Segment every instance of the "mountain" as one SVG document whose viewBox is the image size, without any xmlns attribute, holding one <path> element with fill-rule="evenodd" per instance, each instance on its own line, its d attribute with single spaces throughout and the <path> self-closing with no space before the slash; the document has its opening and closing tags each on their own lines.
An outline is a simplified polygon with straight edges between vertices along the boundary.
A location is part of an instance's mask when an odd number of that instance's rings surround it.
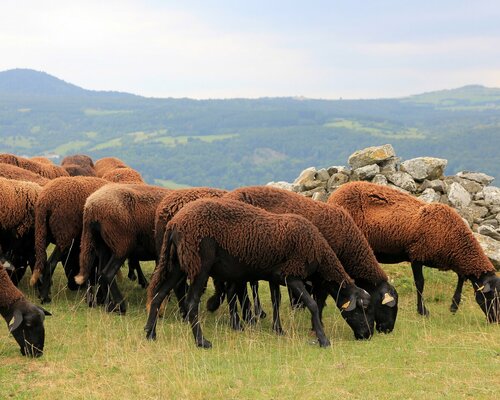
<svg viewBox="0 0 500 400">
<path fill-rule="evenodd" d="M 26 70 L 0 71 L 0 151 L 26 155 L 86 153 L 95 158 L 112 155 L 120 157 L 143 174 L 149 182 L 156 182 L 229 188 L 245 185 L 265 183 L 272 180 L 293 180 L 302 169 L 311 166 L 343 165 L 351 153 L 363 147 L 391 143 L 399 156 L 405 159 L 426 155 L 449 159 L 447 172 L 451 174 L 461 170 L 478 170 L 500 178 L 500 89 L 473 85 L 451 90 L 438 91 L 397 99 L 355 100 L 320 100 L 297 98 L 232 99 L 226 100 L 154 99 L 124 93 L 86 90 L 41 72 Z"/>
</svg>

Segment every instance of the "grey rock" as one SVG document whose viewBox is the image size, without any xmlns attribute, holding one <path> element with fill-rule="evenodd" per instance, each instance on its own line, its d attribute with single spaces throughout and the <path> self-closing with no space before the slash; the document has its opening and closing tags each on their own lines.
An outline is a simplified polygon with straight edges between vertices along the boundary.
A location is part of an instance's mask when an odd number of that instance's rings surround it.
<svg viewBox="0 0 500 400">
<path fill-rule="evenodd" d="M 303 185 L 305 191 L 310 190 L 320 186 L 326 186 L 326 183 L 330 177 L 326 169 L 318 170 L 313 167 L 309 167 L 301 172 L 299 176 L 294 182 L 294 184 Z"/>
<path fill-rule="evenodd" d="M 480 184 L 474 181 L 460 178 L 459 182 L 470 194 L 474 194 L 478 192 L 483 190 L 483 186 Z"/>
<path fill-rule="evenodd" d="M 484 186 L 486 186 L 490 184 L 494 179 L 494 177 L 492 177 L 483 173 L 474 172 L 466 171 L 462 171 L 456 174 L 459 177 L 473 181 L 474 181 Z"/>
<path fill-rule="evenodd" d="M 474 216 L 472 211 L 469 207 L 465 207 L 456 210 L 461 217 L 466 221 L 467 221 L 467 225 L 470 227 L 473 226 L 474 222 Z"/>
<path fill-rule="evenodd" d="M 380 166 L 380 173 L 384 175 L 398 171 L 399 161 L 400 163 L 400 158 L 398 157 L 392 157 L 377 164 Z"/>
<path fill-rule="evenodd" d="M 418 198 L 428 203 L 432 203 L 439 202 L 441 197 L 441 195 L 431 188 L 426 188 Z"/>
<path fill-rule="evenodd" d="M 384 185 L 384 186 L 388 184 L 388 180 L 387 179 L 384 175 L 380 174 L 378 174 L 374 176 L 371 182 L 375 184 Z"/>
<path fill-rule="evenodd" d="M 352 169 L 356 169 L 367 165 L 374 164 L 381 162 L 395 156 L 395 152 L 391 144 L 385 144 L 387 145 L 370 147 L 355 152 L 349 157 L 348 162 Z"/>
<path fill-rule="evenodd" d="M 467 208 L 469 208 L 473 214 L 475 220 L 484 218 L 488 213 L 488 208 L 483 206 L 479 206 L 471 202 Z"/>
<path fill-rule="evenodd" d="M 317 187 L 315 188 L 310 190 L 304 191 L 299 194 L 301 194 L 307 197 L 311 197 L 316 193 L 326 193 L 324 187 Z"/>
<path fill-rule="evenodd" d="M 331 191 L 331 190 L 336 188 L 343 184 L 349 182 L 349 178 L 346 174 L 339 172 L 333 174 L 330 178 L 327 183 L 327 189 Z"/>
<path fill-rule="evenodd" d="M 406 194 L 411 194 L 411 192 L 393 184 L 389 183 L 388 184 L 387 186 L 391 188 L 399 191 Z"/>
<path fill-rule="evenodd" d="M 294 185 L 290 183 L 284 181 L 280 181 L 276 182 L 272 181 L 272 182 L 267 183 L 267 186 L 270 186 L 286 190 L 291 191 L 293 191 Z"/>
<path fill-rule="evenodd" d="M 445 194 L 443 194 L 442 193 L 441 198 L 439 202 L 443 204 L 450 205 L 450 203 L 448 199 L 448 196 Z"/>
<path fill-rule="evenodd" d="M 443 180 L 437 179 L 433 180 L 424 180 L 420 186 L 420 190 L 423 191 L 428 188 L 430 188 L 437 192 L 444 193 L 445 193 L 445 188 Z"/>
<path fill-rule="evenodd" d="M 350 175 L 350 170 L 344 166 L 331 166 L 327 168 L 327 170 L 330 176 L 336 173 L 345 173 L 346 175 Z"/>
<path fill-rule="evenodd" d="M 494 228 L 489 225 L 480 225 L 478 228 L 477 232 L 480 234 L 490 237 L 493 239 L 497 240 L 495 241 L 500 241 L 500 233 L 495 230 Z"/>
<path fill-rule="evenodd" d="M 353 171 L 357 175 L 360 180 L 368 180 L 372 178 L 380 172 L 380 167 L 376 164 L 370 164 L 372 165 L 367 165 L 363 167 L 358 168 Z"/>
<path fill-rule="evenodd" d="M 486 225 L 491 227 L 495 229 L 497 229 L 500 225 L 499 221 L 496 219 L 488 219 L 483 221 L 482 221 L 480 225 L 484 226 Z"/>
<path fill-rule="evenodd" d="M 388 181 L 401 188 L 407 191 L 411 192 L 415 192 L 416 190 L 416 184 L 412 178 L 408 173 L 404 172 L 394 172 L 392 173 L 386 175 Z"/>
<path fill-rule="evenodd" d="M 494 205 L 500 205 L 500 188 L 496 187 L 485 187 L 482 192 L 483 192 L 486 203 Z"/>
<path fill-rule="evenodd" d="M 317 192 L 312 195 L 312 199 L 318 201 L 325 202 L 328 200 L 329 194 L 330 193 L 322 192 Z"/>
<path fill-rule="evenodd" d="M 425 178 L 430 180 L 440 178 L 443 174 L 443 173 L 448 161 L 444 159 L 429 157 L 420 157 L 408 160 L 401 163 L 400 170 L 408 173 L 417 181 L 423 181 Z"/>
<path fill-rule="evenodd" d="M 448 199 L 451 205 L 456 208 L 463 208 L 468 206 L 471 202 L 471 196 L 459 183 L 453 182 L 448 189 Z"/>
<path fill-rule="evenodd" d="M 490 260 L 493 264 L 497 270 L 500 270 L 500 242 L 490 237 L 477 233 L 473 233 L 475 237 L 478 241 L 486 255 Z"/>
</svg>

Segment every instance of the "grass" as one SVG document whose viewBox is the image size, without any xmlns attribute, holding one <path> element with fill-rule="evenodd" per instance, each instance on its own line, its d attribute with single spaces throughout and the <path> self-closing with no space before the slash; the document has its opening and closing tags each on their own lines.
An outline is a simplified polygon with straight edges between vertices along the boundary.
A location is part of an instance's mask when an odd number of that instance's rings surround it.
<svg viewBox="0 0 500 400">
<path fill-rule="evenodd" d="M 181 144 L 186 144 L 191 139 L 196 139 L 207 143 L 211 143 L 215 141 L 224 140 L 234 138 L 239 136 L 239 134 L 216 134 L 212 135 L 202 135 L 180 136 L 161 136 L 151 141 L 158 142 L 170 147 L 174 147 Z"/>
<path fill-rule="evenodd" d="M 87 146 L 90 142 L 81 140 L 75 140 L 77 141 L 73 141 L 65 143 L 57 147 L 53 150 L 54 153 L 59 154 L 67 154 L 69 153 L 76 152 L 81 149 Z"/>
<path fill-rule="evenodd" d="M 364 133 L 376 137 L 380 137 L 394 139 L 424 139 L 425 135 L 416 128 L 411 128 L 397 129 L 385 123 L 373 122 L 369 124 L 364 124 L 358 121 L 345 119 L 336 119 L 323 125 L 327 128 L 342 128 Z"/>
<path fill-rule="evenodd" d="M 144 339 L 143 327 L 146 319 L 144 308 L 145 292 L 135 284 L 123 278 L 119 283 L 128 300 L 129 311 L 126 316 L 108 315 L 101 309 L 88 309 L 82 298 L 82 293 L 67 292 L 60 267 L 55 278 L 53 302 L 47 306 L 54 314 L 46 320 L 46 344 L 44 356 L 39 359 L 26 359 L 20 355 L 17 346 L 4 327 L 0 342 L 0 399 L 158 399 L 162 398 L 185 399 L 295 399 L 299 398 L 318 399 L 342 398 L 347 399 L 478 399 L 495 398 L 500 390 L 500 327 L 487 324 L 468 286 L 460 311 L 454 316 L 448 310 L 455 278 L 452 273 L 426 270 L 426 297 L 431 316 L 423 319 L 415 312 L 415 295 L 409 266 L 399 265 L 386 267 L 400 294 L 400 312 L 395 331 L 388 335 L 376 334 L 371 341 L 357 342 L 330 300 L 325 311 L 324 321 L 326 332 L 332 342 L 331 348 L 319 349 L 309 334 L 309 314 L 304 311 L 291 311 L 285 294 L 281 313 L 287 335 L 279 338 L 270 331 L 270 315 L 254 327 L 247 327 L 243 333 L 230 330 L 227 308 L 223 307 L 215 315 L 202 311 L 204 333 L 213 344 L 213 350 L 196 349 L 189 327 L 178 319 L 174 305 L 170 304 L 158 327 L 158 340 L 151 344 Z M 265 309 L 270 314 L 269 294 L 266 285 L 260 285 Z M 33 298 L 33 294 L 24 281 L 20 287 Z M 148 262 L 144 268 L 150 273 L 152 265 Z"/>
</svg>

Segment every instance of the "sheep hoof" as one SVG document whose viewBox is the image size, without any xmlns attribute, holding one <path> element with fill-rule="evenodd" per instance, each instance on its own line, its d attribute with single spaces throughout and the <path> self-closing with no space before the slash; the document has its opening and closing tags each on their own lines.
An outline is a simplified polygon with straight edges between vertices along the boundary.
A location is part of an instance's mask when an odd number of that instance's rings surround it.
<svg viewBox="0 0 500 400">
<path fill-rule="evenodd" d="M 423 307 L 423 309 L 420 309 L 420 308 L 417 310 L 420 315 L 422 316 L 429 317 L 429 313 L 430 314 L 426 307 Z"/>
<path fill-rule="evenodd" d="M 45 296 L 40 298 L 41 304 L 47 304 L 51 302 L 51 298 L 49 296 Z"/>
<path fill-rule="evenodd" d="M 240 322 L 238 321 L 239 322 L 234 322 L 230 325 L 232 325 L 232 329 L 238 331 L 244 331 L 244 328 Z"/>
<path fill-rule="evenodd" d="M 273 328 L 274 331 L 277 335 L 281 336 L 285 336 L 286 334 L 284 330 L 280 327 L 278 328 Z"/>
<path fill-rule="evenodd" d="M 147 331 L 146 335 L 146 339 L 149 341 L 153 341 L 156 340 L 157 336 L 156 337 L 156 332 L 154 331 Z"/>
<path fill-rule="evenodd" d="M 137 277 L 135 273 L 136 272 L 131 271 L 133 272 L 129 272 L 128 275 L 129 280 L 134 281 L 138 278 Z"/>
<path fill-rule="evenodd" d="M 321 339 L 318 338 L 318 340 L 320 347 L 329 347 L 331 344 L 329 340 L 327 338 Z"/>
<path fill-rule="evenodd" d="M 126 307 L 122 301 L 120 304 L 117 304 L 113 302 L 109 302 L 106 306 L 106 311 L 109 312 L 113 312 L 119 315 L 125 315 L 126 313 Z"/>
<path fill-rule="evenodd" d="M 207 310 L 210 312 L 214 312 L 219 308 L 221 304 L 221 300 L 219 297 L 219 296 L 214 295 L 208 299 L 206 305 Z"/>
<path fill-rule="evenodd" d="M 454 314 L 458 311 L 459 305 L 454 302 L 450 305 L 450 311 Z"/>
<path fill-rule="evenodd" d="M 198 347 L 208 349 L 212 347 L 212 346 L 211 342 L 203 338 L 201 341 L 197 342 L 197 345 Z"/>
</svg>

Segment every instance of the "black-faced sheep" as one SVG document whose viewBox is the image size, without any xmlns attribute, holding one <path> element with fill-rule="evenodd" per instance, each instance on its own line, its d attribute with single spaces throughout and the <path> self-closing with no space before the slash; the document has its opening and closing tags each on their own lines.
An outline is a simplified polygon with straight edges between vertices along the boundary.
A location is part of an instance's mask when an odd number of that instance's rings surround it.
<svg viewBox="0 0 500 400">
<path fill-rule="evenodd" d="M 0 177 L 8 179 L 31 182 L 39 184 L 40 186 L 44 186 L 46 184 L 51 180 L 45 178 L 38 174 L 22 168 L 10 164 L 0 163 Z"/>
<path fill-rule="evenodd" d="M 4 163 L 14 165 L 27 170 L 31 171 L 49 179 L 53 179 L 57 177 L 64 176 L 69 176 L 69 174 L 61 167 L 53 164 L 41 163 L 31 160 L 27 158 L 14 155 L 10 154 L 0 154 L 0 163 Z"/>
<path fill-rule="evenodd" d="M 6 258 L 14 265 L 15 269 L 11 277 L 16 286 L 23 276 L 29 264 L 33 269 L 35 260 L 34 245 L 34 236 L 35 206 L 41 187 L 36 183 L 0 178 L 0 248 Z"/>
<path fill-rule="evenodd" d="M 476 300 L 490 322 L 498 321 L 500 313 L 500 278 L 496 276 L 494 267 L 485 255 L 477 241 L 456 211 L 447 205 L 439 204 L 428 204 L 409 195 L 387 187 L 364 182 L 355 182 L 343 185 L 330 196 L 328 203 L 344 207 L 348 211 L 367 238 L 377 257 L 381 262 L 392 263 L 407 261 L 411 262 L 417 293 L 417 310 L 422 315 L 429 315 L 422 299 L 424 284 L 422 269 L 423 265 L 443 270 L 452 270 L 462 277 L 471 281 L 476 293 Z"/>
<path fill-rule="evenodd" d="M 371 296 L 371 307 L 370 312 L 374 313 L 377 329 L 386 333 L 392 331 L 396 320 L 397 312 L 397 292 L 388 282 L 388 277 L 378 264 L 370 246 L 360 230 L 347 212 L 339 207 L 330 206 L 313 200 L 292 192 L 268 186 L 238 188 L 229 193 L 224 197 L 241 201 L 274 213 L 291 213 L 303 216 L 316 226 L 328 243 L 339 259 L 349 276 L 355 280 L 356 285 L 368 291 Z M 321 298 L 316 298 L 321 309 L 326 298 Z"/>
<path fill-rule="evenodd" d="M 14 286 L 2 265 L 0 265 L 0 313 L 7 323 L 9 330 L 19 345 L 22 355 L 27 356 L 38 357 L 43 354 L 45 335 L 44 325 L 43 324 L 45 316 L 51 314 L 45 310 L 29 302 L 19 290 Z"/>
<path fill-rule="evenodd" d="M 276 285 L 286 284 L 302 299 L 312 314 L 313 326 L 321 346 L 328 346 L 329 342 L 324 333 L 317 305 L 306 291 L 303 280 L 310 279 L 325 286 L 326 290 L 333 295 L 341 309 L 343 316 L 355 332 L 356 337 L 370 337 L 374 322 L 364 313 L 371 296 L 365 291 L 356 287 L 319 231 L 305 218 L 291 214 L 273 214 L 241 202 L 223 199 L 201 199 L 185 205 L 172 219 L 167 226 L 165 235 L 168 239 L 158 267 L 160 278 L 155 288 L 146 327 L 147 338 L 152 339 L 156 338 L 156 324 L 159 306 L 171 290 L 181 281 L 188 278 L 190 285 L 186 299 L 189 320 L 197 346 L 207 348 L 212 344 L 203 337 L 198 317 L 200 297 L 210 275 L 229 281 L 269 280 Z M 273 312 L 279 309 L 278 299 L 273 297 Z"/>
<path fill-rule="evenodd" d="M 171 190 L 159 187 L 143 184 L 109 184 L 98 190 L 88 197 L 84 209 L 80 259 L 80 271 L 74 280 L 79 284 L 83 284 L 87 280 L 95 256 L 99 256 L 100 264 L 100 278 L 104 286 L 108 286 L 114 303 L 107 300 L 107 310 L 115 309 L 115 305 L 119 305 L 119 312 L 125 313 L 126 309 L 125 303 L 114 279 L 115 275 L 127 257 L 139 260 L 156 260 L 156 253 L 154 235 L 154 221 L 156 209 L 162 198 Z M 100 261 L 104 259 L 109 260 L 104 267 Z"/>
<path fill-rule="evenodd" d="M 128 166 L 121 160 L 115 157 L 106 157 L 100 159 L 96 161 L 94 167 L 96 172 L 96 176 L 101 177 L 108 172 L 114 169 L 119 168 L 127 168 Z"/>
</svg>

